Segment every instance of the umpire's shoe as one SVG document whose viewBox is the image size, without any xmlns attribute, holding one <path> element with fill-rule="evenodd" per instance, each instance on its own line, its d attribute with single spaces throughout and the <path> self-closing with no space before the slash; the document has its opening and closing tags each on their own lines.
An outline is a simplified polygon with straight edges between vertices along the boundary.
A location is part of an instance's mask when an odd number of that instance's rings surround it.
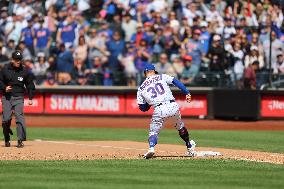
<svg viewBox="0 0 284 189">
<path fill-rule="evenodd" d="M 5 142 L 5 147 L 10 147 L 11 145 L 9 141 L 7 142 Z"/>
<path fill-rule="evenodd" d="M 23 144 L 22 140 L 18 140 L 18 142 L 16 146 L 18 148 L 23 148 L 24 146 L 24 142 Z"/>
</svg>

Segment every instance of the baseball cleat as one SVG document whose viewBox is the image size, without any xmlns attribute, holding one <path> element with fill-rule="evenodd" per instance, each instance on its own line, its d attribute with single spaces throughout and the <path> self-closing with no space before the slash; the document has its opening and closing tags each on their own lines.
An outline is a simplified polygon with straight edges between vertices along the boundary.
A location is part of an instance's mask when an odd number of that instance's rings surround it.
<svg viewBox="0 0 284 189">
<path fill-rule="evenodd" d="M 5 147 L 10 147 L 11 146 L 10 142 L 5 142 Z"/>
<path fill-rule="evenodd" d="M 190 141 L 191 147 L 189 148 L 188 149 L 187 155 L 190 157 L 195 157 L 197 154 L 195 150 L 196 144 L 193 140 Z"/>
<path fill-rule="evenodd" d="M 146 153 L 142 156 L 146 159 L 149 159 L 153 157 L 155 153 L 153 148 L 150 148 L 147 153 Z"/>
<path fill-rule="evenodd" d="M 23 142 L 20 140 L 18 140 L 18 142 L 16 146 L 18 148 L 23 148 L 24 146 Z"/>
</svg>

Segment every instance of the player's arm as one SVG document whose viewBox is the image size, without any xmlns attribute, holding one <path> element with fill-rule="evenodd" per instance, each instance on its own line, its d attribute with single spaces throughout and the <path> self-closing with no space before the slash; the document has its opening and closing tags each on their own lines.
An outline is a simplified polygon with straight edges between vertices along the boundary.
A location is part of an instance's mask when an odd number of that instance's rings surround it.
<svg viewBox="0 0 284 189">
<path fill-rule="evenodd" d="M 188 102 L 192 101 L 191 100 L 191 96 L 189 91 L 182 82 L 181 83 L 178 79 L 174 78 L 172 82 L 172 84 L 179 88 L 186 96 L 187 103 Z"/>
<path fill-rule="evenodd" d="M 137 104 L 139 105 L 139 109 L 143 112 L 145 112 L 149 110 L 151 106 L 152 105 L 150 105 L 147 103 L 143 104 Z"/>
<path fill-rule="evenodd" d="M 138 91 L 137 94 L 137 103 L 139 107 L 139 109 L 143 112 L 145 112 L 149 110 L 151 106 L 146 102 L 142 95 L 140 91 Z"/>
</svg>

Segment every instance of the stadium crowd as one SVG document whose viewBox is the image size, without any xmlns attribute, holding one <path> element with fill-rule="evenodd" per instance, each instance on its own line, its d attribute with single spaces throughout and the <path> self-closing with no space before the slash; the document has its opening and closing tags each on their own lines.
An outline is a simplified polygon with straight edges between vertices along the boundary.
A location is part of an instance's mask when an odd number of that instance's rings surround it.
<svg viewBox="0 0 284 189">
<path fill-rule="evenodd" d="M 0 65 L 7 63 L 15 49 L 22 51 L 24 58 L 23 63 L 34 76 L 37 85 L 49 86 L 62 85 L 122 85 L 137 86 L 144 80 L 143 68 L 146 63 L 153 63 L 159 73 L 165 73 L 176 77 L 188 86 L 223 86 L 237 88 L 247 88 L 254 89 L 267 82 L 270 70 L 273 74 L 273 79 L 283 79 L 284 71 L 284 42 L 283 1 L 270 0 L 139 0 L 12 0 L 1 0 L 0 5 L 1 9 L 0 28 Z"/>
</svg>

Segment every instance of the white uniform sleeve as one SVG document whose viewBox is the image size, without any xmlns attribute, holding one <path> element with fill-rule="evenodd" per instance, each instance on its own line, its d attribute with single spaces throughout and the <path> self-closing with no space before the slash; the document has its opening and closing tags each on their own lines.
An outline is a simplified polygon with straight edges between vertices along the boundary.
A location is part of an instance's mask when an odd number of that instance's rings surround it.
<svg viewBox="0 0 284 189">
<path fill-rule="evenodd" d="M 142 95 L 140 91 L 138 91 L 137 94 L 137 104 L 145 104 L 146 102 Z"/>
<path fill-rule="evenodd" d="M 168 84 L 172 84 L 174 77 L 164 74 L 162 74 L 162 80 L 163 80 Z"/>
</svg>

